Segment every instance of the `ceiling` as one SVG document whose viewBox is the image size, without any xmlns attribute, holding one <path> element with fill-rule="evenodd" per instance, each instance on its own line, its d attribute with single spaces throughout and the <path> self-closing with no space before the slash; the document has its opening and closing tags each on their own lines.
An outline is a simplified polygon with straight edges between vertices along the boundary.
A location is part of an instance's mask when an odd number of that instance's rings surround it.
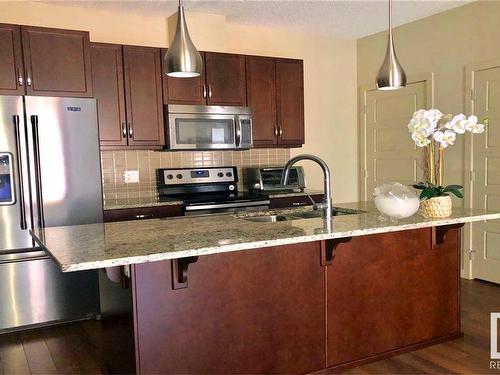
<svg viewBox="0 0 500 375">
<path fill-rule="evenodd" d="M 387 29 L 387 1 L 373 0 L 340 0 L 320 1 L 238 0 L 211 1 L 207 0 L 185 0 L 185 7 L 187 11 L 199 12 L 225 15 L 228 24 L 251 25 L 278 28 L 303 32 L 320 35 L 353 38 L 358 38 L 376 33 Z M 153 0 L 147 1 L 126 0 L 122 1 L 91 0 L 87 1 L 59 1 L 58 5 L 81 6 L 116 11 L 128 11 L 138 13 L 154 15 L 163 14 L 167 17 L 174 13 L 177 7 L 177 2 L 168 0 L 158 1 Z M 396 26 L 407 23 L 466 4 L 475 0 L 395 0 L 393 6 L 393 19 Z"/>
</svg>

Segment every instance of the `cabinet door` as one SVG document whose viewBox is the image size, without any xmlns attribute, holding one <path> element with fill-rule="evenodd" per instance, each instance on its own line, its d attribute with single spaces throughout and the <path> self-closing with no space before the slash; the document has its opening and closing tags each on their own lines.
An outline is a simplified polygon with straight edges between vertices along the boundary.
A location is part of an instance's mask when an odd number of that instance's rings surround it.
<svg viewBox="0 0 500 375">
<path fill-rule="evenodd" d="M 308 373 L 323 368 L 325 359 L 324 271 L 320 264 L 319 241 L 264 249 L 203 256 L 188 268 L 188 288 L 172 290 L 170 261 L 146 263 L 134 266 L 135 283 L 136 333 L 140 373 L 180 374 L 221 373 L 257 374 L 272 373 Z"/>
<path fill-rule="evenodd" d="M 253 142 L 255 147 L 267 147 L 277 144 L 277 138 L 276 96 L 275 65 L 275 59 L 267 57 L 246 56 L 246 70 L 247 104 L 252 109 L 253 119 Z"/>
<path fill-rule="evenodd" d="M 92 97 L 91 66 L 89 32 L 22 26 L 22 40 L 26 72 L 26 86 L 28 95 L 81 97 Z"/>
<path fill-rule="evenodd" d="M 25 93 L 24 84 L 24 70 L 22 56 L 20 26 L 16 25 L 0 24 L 0 95 L 22 95 Z"/>
<path fill-rule="evenodd" d="M 163 85 L 164 104 L 206 105 L 207 89 L 205 83 L 205 74 L 203 69 L 202 73 L 199 77 L 187 78 L 180 78 L 170 77 L 163 73 L 162 75 Z M 162 63 L 164 63 L 164 56 L 166 52 L 166 49 L 162 49 L 161 55 L 162 59 Z M 201 52 L 202 60 L 205 55 Z M 164 72 L 164 66 L 163 64 L 162 72 Z"/>
<path fill-rule="evenodd" d="M 303 73 L 303 61 L 291 59 L 276 59 L 276 66 L 277 103 L 279 134 L 278 143 L 282 145 L 288 145 L 299 146 L 304 143 L 304 96 Z"/>
<path fill-rule="evenodd" d="M 127 146 L 127 136 L 125 106 L 124 89 L 122 49 L 121 45 L 97 43 L 91 43 L 92 76 L 94 97 L 97 101 L 100 145 L 104 147 L 111 146 Z"/>
<path fill-rule="evenodd" d="M 127 107 L 127 116 L 129 139 L 129 146 L 157 146 L 159 149 L 164 143 L 163 104 L 162 94 L 161 67 L 160 49 L 149 47 L 123 46 L 125 86 L 125 91 Z"/>
<path fill-rule="evenodd" d="M 205 68 L 206 80 L 208 91 L 208 95 L 207 104 L 212 105 L 246 106 L 246 89 L 245 66 L 245 56 L 233 54 L 217 53 L 205 52 Z"/>
</svg>

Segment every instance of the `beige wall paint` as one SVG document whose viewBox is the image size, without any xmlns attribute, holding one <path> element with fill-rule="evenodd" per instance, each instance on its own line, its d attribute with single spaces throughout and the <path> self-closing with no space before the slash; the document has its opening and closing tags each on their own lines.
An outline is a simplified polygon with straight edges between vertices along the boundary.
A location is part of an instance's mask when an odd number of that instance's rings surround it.
<svg viewBox="0 0 500 375">
<path fill-rule="evenodd" d="M 480 1 L 395 28 L 394 35 L 398 57 L 408 75 L 434 72 L 434 106 L 444 112 L 465 112 L 464 100 L 465 86 L 464 65 L 471 63 L 500 58 L 500 51 L 498 40 L 500 33 L 500 1 Z M 373 83 L 377 70 L 385 52 L 386 34 L 380 33 L 357 40 L 358 86 Z M 464 183 L 464 137 L 460 137 L 455 146 L 446 151 L 445 183 Z"/>
<path fill-rule="evenodd" d="M 320 37 L 271 29 L 226 24 L 223 16 L 187 12 L 186 16 L 192 38 L 199 49 L 215 51 L 300 58 L 304 59 L 305 93 L 306 145 L 301 149 L 292 149 L 293 155 L 305 152 L 314 153 L 324 158 L 330 165 L 333 175 L 334 200 L 338 202 L 357 200 L 356 77 L 356 41 L 352 40 Z M 118 11 L 112 12 L 75 6 L 62 6 L 55 3 L 39 2 L 0 2 L 0 22 L 84 30 L 88 30 L 92 41 L 167 47 L 169 36 L 167 30 L 172 30 L 172 20 L 168 20 L 168 15 L 148 16 Z M 318 167 L 305 163 L 309 186 L 314 189 L 322 188 L 322 176 Z"/>
</svg>

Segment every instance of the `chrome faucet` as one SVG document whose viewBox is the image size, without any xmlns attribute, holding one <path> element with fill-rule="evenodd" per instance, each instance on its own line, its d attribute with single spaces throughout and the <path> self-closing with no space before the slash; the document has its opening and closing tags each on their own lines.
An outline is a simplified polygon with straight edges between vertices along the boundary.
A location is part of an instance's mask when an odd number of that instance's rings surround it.
<svg viewBox="0 0 500 375">
<path fill-rule="evenodd" d="M 297 162 L 303 160 L 310 160 L 315 162 L 320 165 L 323 171 L 324 175 L 324 194 L 323 203 L 315 205 L 315 209 L 323 209 L 324 214 L 324 218 L 328 220 L 332 218 L 332 198 L 331 200 L 330 172 L 329 168 L 325 161 L 318 157 L 314 155 L 306 154 L 302 154 L 304 155 L 299 155 L 289 160 L 285 166 L 283 170 L 281 181 L 281 185 L 286 185 L 288 184 L 290 168 Z"/>
</svg>

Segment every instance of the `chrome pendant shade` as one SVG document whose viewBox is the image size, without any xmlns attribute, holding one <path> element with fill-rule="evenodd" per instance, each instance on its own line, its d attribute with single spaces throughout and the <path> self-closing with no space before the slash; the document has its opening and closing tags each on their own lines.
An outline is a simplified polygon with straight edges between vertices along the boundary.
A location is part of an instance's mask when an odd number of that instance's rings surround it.
<svg viewBox="0 0 500 375">
<path fill-rule="evenodd" d="M 165 55 L 165 72 L 168 76 L 182 78 L 186 78 L 199 76 L 202 72 L 203 64 L 202 59 L 200 54 L 194 45 L 189 35 L 187 28 L 184 12 L 184 8 L 180 0 L 179 2 L 176 32 L 171 45 L 168 49 Z"/>
<path fill-rule="evenodd" d="M 389 31 L 387 49 L 385 57 L 381 66 L 379 69 L 376 79 L 377 86 L 379 90 L 392 90 L 406 87 L 407 81 L 406 73 L 399 62 L 396 55 L 393 38 L 392 27 L 392 0 L 389 0 Z"/>
</svg>

